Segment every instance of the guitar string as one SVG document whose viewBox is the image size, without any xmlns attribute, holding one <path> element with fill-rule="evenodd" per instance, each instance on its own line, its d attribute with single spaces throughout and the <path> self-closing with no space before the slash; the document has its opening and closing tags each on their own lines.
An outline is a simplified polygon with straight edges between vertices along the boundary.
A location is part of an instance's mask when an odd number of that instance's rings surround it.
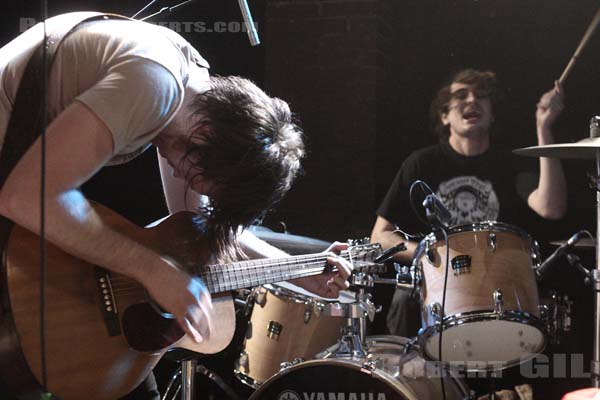
<svg viewBox="0 0 600 400">
<path fill-rule="evenodd" d="M 259 285 L 257 284 L 252 284 L 257 280 L 258 276 L 254 277 L 246 277 L 238 275 L 237 276 L 229 277 L 229 282 L 219 282 L 215 284 L 211 279 L 203 279 L 208 288 L 212 286 L 214 288 L 231 286 L 230 283 L 234 284 L 240 288 Z M 129 290 L 143 290 L 143 286 L 133 280 L 126 278 L 115 278 L 111 280 L 113 293 L 122 294 Z M 307 276 L 315 275 L 315 273 L 323 270 L 323 265 L 319 262 L 319 266 L 308 268 L 304 268 L 300 271 L 286 272 L 271 274 L 272 277 L 279 278 L 282 280 L 294 279 Z M 210 272 L 200 274 L 202 278 L 211 274 Z M 234 288 L 230 289 L 222 289 L 225 290 L 233 290 Z"/>
<path fill-rule="evenodd" d="M 288 258 L 272 259 L 267 258 L 258 260 L 251 260 L 239 261 L 229 264 L 214 264 L 202 267 L 202 271 L 196 275 L 203 275 L 205 276 L 213 274 L 227 274 L 240 272 L 243 273 L 249 271 L 257 271 L 279 266 L 283 267 L 293 265 L 309 265 L 318 262 L 325 263 L 328 255 L 319 254 L 318 256 L 314 255 L 309 255 L 304 259 L 300 256 Z M 110 280 L 114 282 L 118 281 L 119 277 L 117 275 Z M 343 256 L 346 254 L 339 255 L 349 261 L 351 260 Z M 124 277 L 125 281 L 131 279 Z M 344 251 L 343 253 L 348 253 L 348 251 Z"/>
<path fill-rule="evenodd" d="M 268 258 L 257 260 L 238 261 L 230 264 L 214 264 L 203 267 L 199 275 L 204 275 L 229 273 L 264 270 L 265 268 L 269 268 L 281 266 L 298 265 L 309 265 L 318 262 L 325 263 L 328 256 L 321 255 L 318 257 L 307 258 L 301 261 L 298 259 L 270 259 Z M 116 275 L 111 278 L 112 283 L 121 280 L 132 281 L 132 279 Z M 277 260 L 287 260 L 282 262 Z"/>
<path fill-rule="evenodd" d="M 304 268 L 299 271 L 280 271 L 269 274 L 281 281 L 314 275 L 322 270 L 327 266 L 326 259 L 329 255 L 320 253 L 315 255 L 298 256 L 282 259 L 268 259 L 239 261 L 231 264 L 215 264 L 204 267 L 205 270 L 198 274 L 205 282 L 210 291 L 217 293 L 223 291 L 233 290 L 238 288 L 256 286 L 261 283 L 257 281 L 258 273 L 265 272 L 265 268 L 272 268 L 299 265 L 309 266 L 318 262 L 318 267 Z M 116 276 L 111 278 L 113 293 L 121 295 L 141 294 L 144 289 L 142 285 L 127 277 Z M 349 256 L 352 261 L 352 253 L 357 251 L 343 250 L 339 256 L 345 258 Z M 229 282 L 214 282 L 214 277 L 228 278 Z M 246 276 L 250 274 L 255 276 Z"/>
<path fill-rule="evenodd" d="M 204 280 L 207 285 L 210 284 L 214 285 L 213 278 L 220 276 L 231 281 L 240 282 L 244 282 L 255 280 L 258 273 L 266 273 L 265 269 L 270 268 L 283 267 L 295 265 L 311 266 L 318 262 L 318 271 L 327 267 L 326 258 L 320 258 L 312 262 L 305 262 L 301 263 L 289 261 L 288 262 L 276 263 L 271 261 L 267 264 L 252 265 L 250 268 L 248 265 L 238 264 L 236 268 L 225 264 L 217 264 L 205 267 L 207 269 L 197 274 Z M 128 287 L 133 286 L 142 286 L 131 278 L 116 276 L 111 278 L 111 282 L 114 288 Z M 300 274 L 307 269 L 302 268 L 302 270 L 294 271 L 289 269 L 286 271 L 269 271 L 269 275 L 285 279 L 286 275 Z M 254 264 L 256 259 L 248 262 Z M 312 267 L 310 271 L 314 273 L 314 267 Z M 243 275 L 255 275 L 250 277 Z M 241 277 L 243 280 L 238 279 Z"/>
<path fill-rule="evenodd" d="M 293 279 L 306 276 L 310 276 L 326 267 L 325 262 L 327 257 L 320 254 L 318 257 L 309 255 L 302 264 L 297 261 L 303 257 L 287 259 L 285 262 L 277 262 L 277 259 L 263 259 L 265 263 L 259 263 L 249 268 L 248 264 L 256 264 L 258 260 L 252 260 L 237 262 L 233 264 L 216 264 L 205 267 L 208 271 L 203 271 L 199 273 L 207 285 L 219 290 L 232 290 L 236 288 L 227 289 L 227 286 L 233 286 L 226 282 L 213 282 L 214 278 L 220 276 L 228 279 L 237 286 L 242 285 L 241 287 L 255 286 L 260 283 L 255 283 L 257 272 L 266 272 L 265 269 L 281 266 L 283 267 L 291 265 L 309 265 L 319 263 L 318 268 L 306 269 L 299 271 L 281 271 L 271 275 L 279 279 L 284 280 Z M 124 293 L 123 290 L 133 289 L 135 292 L 144 288 L 140 284 L 129 278 L 116 276 L 110 279 L 115 293 Z M 312 258 L 318 261 L 305 262 Z M 252 274 L 256 276 L 243 276 Z"/>
</svg>

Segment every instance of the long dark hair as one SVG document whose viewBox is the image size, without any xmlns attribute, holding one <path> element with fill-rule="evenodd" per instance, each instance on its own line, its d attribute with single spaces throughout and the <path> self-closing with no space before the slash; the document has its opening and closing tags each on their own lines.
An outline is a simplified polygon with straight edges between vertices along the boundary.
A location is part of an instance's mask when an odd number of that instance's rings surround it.
<svg viewBox="0 0 600 400">
<path fill-rule="evenodd" d="M 238 77 L 218 77 L 211 77 L 209 90 L 197 95 L 191 105 L 193 122 L 185 157 L 194 165 L 185 173 L 188 189 L 195 179 L 201 178 L 213 186 L 214 193 L 209 204 L 199 210 L 200 220 L 209 237 L 213 250 L 220 256 L 230 257 L 237 253 L 232 252 L 233 239 L 239 227 L 246 227 L 262 217 L 275 204 L 283 198 L 301 169 L 300 161 L 304 155 L 303 132 L 294 121 L 287 103 L 277 98 L 271 98 L 249 80 Z M 238 254 L 240 248 L 233 246 Z"/>
</svg>

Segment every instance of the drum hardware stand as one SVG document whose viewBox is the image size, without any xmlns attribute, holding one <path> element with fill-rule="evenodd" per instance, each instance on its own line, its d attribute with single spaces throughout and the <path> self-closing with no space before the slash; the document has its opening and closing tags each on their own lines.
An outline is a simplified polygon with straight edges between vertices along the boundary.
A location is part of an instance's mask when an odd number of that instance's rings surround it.
<svg viewBox="0 0 600 400">
<path fill-rule="evenodd" d="M 592 271 L 593 287 L 595 294 L 594 342 L 593 355 L 591 365 L 592 385 L 597 388 L 600 388 L 600 248 L 597 241 L 600 237 L 600 179 L 597 178 L 600 176 L 600 149 L 596 149 L 596 176 L 595 180 L 596 202 L 597 209 L 596 212 L 596 268 Z M 590 137 L 595 138 L 600 137 L 600 116 L 593 116 L 590 122 Z"/>
<path fill-rule="evenodd" d="M 376 313 L 380 311 L 381 307 L 377 308 L 371 301 L 371 295 L 365 292 L 365 288 L 374 286 L 375 279 L 371 274 L 362 272 L 352 274 L 350 281 L 351 285 L 359 290 L 355 292 L 356 302 L 350 304 L 338 305 L 339 309 L 331 310 L 331 315 L 345 317 L 347 320 L 346 325 L 343 329 L 342 336 L 338 342 L 316 356 L 318 358 L 341 358 L 345 357 L 356 358 L 366 358 L 368 354 L 368 350 L 365 345 L 366 331 L 366 319 L 373 320 Z"/>
<path fill-rule="evenodd" d="M 580 261 L 580 257 L 576 255 L 571 253 L 567 253 L 566 256 L 568 262 L 570 266 L 574 267 L 583 275 L 584 279 L 584 286 L 590 286 L 593 278 L 594 272 L 589 270 L 582 265 Z"/>
<path fill-rule="evenodd" d="M 208 378 L 216 384 L 219 388 L 225 392 L 230 399 L 235 400 L 242 400 L 240 396 L 230 387 L 223 381 L 221 377 L 204 366 L 205 365 L 198 364 L 196 358 L 192 358 L 190 359 L 182 360 L 181 365 L 172 376 L 161 400 L 167 400 L 169 394 L 178 377 L 181 377 L 180 382 L 176 387 L 175 391 L 170 399 L 172 400 L 176 399 L 181 390 L 181 400 L 191 400 L 195 399 L 195 381 L 194 377 L 196 373 L 200 373 Z"/>
<path fill-rule="evenodd" d="M 562 335 L 571 331 L 571 308 L 573 303 L 566 294 L 561 295 L 558 291 L 552 290 L 551 293 L 552 303 L 549 305 L 545 304 L 539 306 L 541 318 L 545 325 L 545 329 L 549 337 L 549 342 L 554 345 L 560 344 L 561 342 Z"/>
</svg>

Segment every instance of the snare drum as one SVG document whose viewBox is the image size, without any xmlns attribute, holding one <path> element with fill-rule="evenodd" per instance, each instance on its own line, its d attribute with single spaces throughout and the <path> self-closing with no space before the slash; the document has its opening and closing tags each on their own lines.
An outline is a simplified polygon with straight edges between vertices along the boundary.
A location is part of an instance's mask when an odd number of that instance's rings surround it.
<svg viewBox="0 0 600 400">
<path fill-rule="evenodd" d="M 444 286 L 446 255 L 447 248 L 444 239 L 431 234 L 420 243 L 415 254 L 415 263 L 421 275 L 421 296 L 422 328 L 419 335 L 425 357 L 439 361 L 439 341 L 442 336 L 442 360 L 447 365 L 473 371 L 505 368 L 519 364 L 533 357 L 545 348 L 545 337 L 540 323 L 539 298 L 533 267 L 540 260 L 536 244 L 528 234 L 513 226 L 497 222 L 484 222 L 453 227 L 448 231 L 449 265 L 442 335 L 439 332 Z"/>
<path fill-rule="evenodd" d="M 445 397 L 448 400 L 464 400 L 471 394 L 464 382 L 456 378 L 447 370 L 439 372 L 433 363 L 426 363 L 415 350 L 406 352 L 407 339 L 393 336 L 375 336 L 367 338 L 368 358 L 335 358 L 314 360 L 298 364 L 284 369 L 267 381 L 251 396 L 250 400 L 268 399 L 273 400 L 326 399 L 403 400 L 438 400 L 443 398 L 440 376 L 443 376 Z"/>
<path fill-rule="evenodd" d="M 342 291 L 337 299 L 325 299 L 308 292 L 298 286 L 285 282 L 281 282 L 275 285 L 265 285 L 257 289 L 254 295 L 254 304 L 242 352 L 236 363 L 235 374 L 243 382 L 255 388 L 279 371 L 282 363 L 309 359 L 326 348 L 336 343 L 341 336 L 341 329 L 345 323 L 345 318 L 330 316 L 332 312 L 339 310 L 340 303 L 347 304 L 355 302 L 354 293 Z"/>
</svg>

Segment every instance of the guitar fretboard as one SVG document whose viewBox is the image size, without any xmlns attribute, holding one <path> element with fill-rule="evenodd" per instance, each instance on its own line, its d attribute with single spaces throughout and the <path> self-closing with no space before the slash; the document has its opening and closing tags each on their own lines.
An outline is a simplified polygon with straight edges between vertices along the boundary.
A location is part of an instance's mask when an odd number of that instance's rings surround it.
<svg viewBox="0 0 600 400">
<path fill-rule="evenodd" d="M 319 253 L 313 254 L 271 259 L 261 259 L 235 262 L 228 264 L 217 264 L 206 266 L 199 275 L 205 283 L 210 293 L 217 293 L 282 281 L 320 274 L 328 267 L 327 260 L 328 254 Z M 370 250 L 365 251 L 359 246 L 359 250 L 342 251 L 340 256 L 351 262 L 360 261 L 365 261 L 366 257 L 372 258 L 374 251 Z"/>
</svg>

